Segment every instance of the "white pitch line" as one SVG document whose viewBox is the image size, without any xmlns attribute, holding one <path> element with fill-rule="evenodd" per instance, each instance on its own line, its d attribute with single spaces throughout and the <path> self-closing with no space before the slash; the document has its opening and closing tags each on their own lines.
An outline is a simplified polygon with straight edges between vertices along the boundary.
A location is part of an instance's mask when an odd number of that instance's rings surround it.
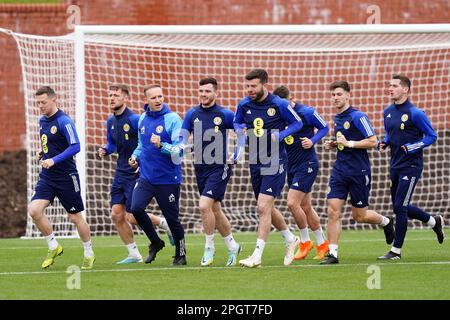
<svg viewBox="0 0 450 320">
<path fill-rule="evenodd" d="M 379 242 L 384 243 L 385 240 L 380 238 L 381 239 L 350 239 L 344 240 L 346 239 L 339 240 L 340 243 L 363 242 Z M 0 250 L 10 250 L 31 249 L 44 249 L 48 247 L 42 246 L 22 246 L 20 247 L 0 247 Z M 113 248 L 124 247 L 124 244 L 112 245 L 96 245 L 94 240 L 93 248 Z M 436 241 L 436 238 L 417 238 L 413 239 L 408 239 L 407 242 L 416 241 Z M 82 248 L 81 244 L 79 245 L 64 245 L 63 248 Z M 272 241 L 268 240 L 268 245 L 277 244 L 285 244 L 281 241 Z M 204 246 L 204 243 L 189 243 L 188 241 L 187 246 Z M 237 241 L 241 244 L 248 245 L 254 245 L 256 241 L 245 242 L 241 242 Z M 149 243 L 138 243 L 138 246 L 142 246 L 147 247 Z"/>
<path fill-rule="evenodd" d="M 315 267 L 323 268 L 346 267 L 355 267 L 375 265 L 382 267 L 387 266 L 410 265 L 450 265 L 450 261 L 432 261 L 430 262 L 394 262 L 372 263 L 341 264 L 337 264 L 332 266 L 326 266 L 317 264 L 313 265 L 291 265 L 287 267 L 279 265 L 275 266 L 275 265 L 264 266 L 256 269 L 278 269 L 309 268 L 317 268 Z M 160 267 L 144 269 L 106 269 L 83 271 L 81 273 L 96 273 L 119 272 L 130 272 L 163 271 L 181 271 L 204 270 L 202 271 L 211 270 L 220 270 L 224 269 L 231 270 L 243 269 L 245 268 L 227 267 L 202 267 Z M 57 274 L 67 274 L 67 271 L 36 271 L 32 272 L 1 272 L 0 276 L 17 275 L 39 275 L 44 274 L 48 275 Z"/>
</svg>

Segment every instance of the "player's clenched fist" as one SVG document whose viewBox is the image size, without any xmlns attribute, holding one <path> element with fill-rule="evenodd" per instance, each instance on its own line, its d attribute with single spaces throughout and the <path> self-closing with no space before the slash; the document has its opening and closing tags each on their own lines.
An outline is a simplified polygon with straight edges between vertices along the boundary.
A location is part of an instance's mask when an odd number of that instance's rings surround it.
<svg viewBox="0 0 450 320">
<path fill-rule="evenodd" d="M 328 150 L 333 149 L 331 148 L 336 148 L 337 146 L 337 142 L 334 140 L 325 140 L 324 143 L 324 148 Z"/>
<path fill-rule="evenodd" d="M 304 149 L 308 149 L 312 148 L 314 144 L 313 144 L 312 140 L 306 137 L 301 137 L 303 138 L 300 138 L 302 142 L 301 141 L 302 146 Z"/>
<path fill-rule="evenodd" d="M 138 166 L 138 162 L 136 158 L 134 157 L 130 157 L 128 161 L 129 165 L 134 169 L 136 169 Z"/>
<path fill-rule="evenodd" d="M 99 146 L 98 151 L 98 155 L 100 158 L 104 158 L 102 157 L 106 156 L 107 152 L 106 151 L 106 147 L 105 145 L 100 145 L 102 146 Z"/>
<path fill-rule="evenodd" d="M 49 169 L 54 165 L 54 160 L 52 159 L 45 159 L 47 160 L 40 161 L 40 166 L 41 164 L 42 168 Z"/>
<path fill-rule="evenodd" d="M 160 147 L 161 149 L 161 137 L 158 135 L 152 134 L 151 138 L 151 142 L 155 147 L 159 149 Z"/>
<path fill-rule="evenodd" d="M 42 159 L 43 155 L 43 154 L 42 150 L 39 150 L 38 153 L 37 151 L 35 156 L 37 161 L 40 161 Z"/>
</svg>

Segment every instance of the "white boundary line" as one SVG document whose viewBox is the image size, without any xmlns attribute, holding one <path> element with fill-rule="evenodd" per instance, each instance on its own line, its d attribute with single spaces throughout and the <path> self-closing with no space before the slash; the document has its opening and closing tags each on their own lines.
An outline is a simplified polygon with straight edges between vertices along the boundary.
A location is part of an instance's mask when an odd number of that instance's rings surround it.
<svg viewBox="0 0 450 320">
<path fill-rule="evenodd" d="M 339 240 L 340 243 L 365 242 L 376 242 L 385 243 L 384 237 L 379 239 L 355 239 Z M 3 250 L 10 250 L 33 249 L 40 249 L 47 248 L 44 243 L 42 246 L 31 246 L 9 247 L 0 247 L 0 251 Z M 110 245 L 96 245 L 94 240 L 93 248 L 105 248 L 124 247 L 124 244 Z M 437 241 L 435 237 L 431 237 L 429 238 L 424 238 L 408 239 L 408 242 L 417 241 Z M 284 242 L 280 241 L 269 241 L 266 245 L 270 245 L 275 244 L 275 245 L 284 244 Z M 81 245 L 64 245 L 63 248 L 81 248 Z M 249 245 L 254 245 L 256 241 L 239 242 L 240 244 Z M 204 246 L 204 243 L 188 243 L 189 246 Z M 138 246 L 147 246 L 149 242 L 137 242 Z"/>
<path fill-rule="evenodd" d="M 272 269 L 286 269 L 314 268 L 316 267 L 323 268 L 346 267 L 364 267 L 372 265 L 376 265 L 380 267 L 388 266 L 421 265 L 450 265 L 450 261 L 432 261 L 428 262 L 393 262 L 371 263 L 340 264 L 338 264 L 331 266 L 326 266 L 317 264 L 311 265 L 291 265 L 287 267 L 282 265 L 273 265 L 264 266 L 260 267 L 255 270 Z M 174 271 L 213 270 L 241 270 L 244 268 L 234 267 L 203 267 L 200 266 L 196 267 L 159 267 L 143 269 L 106 269 L 82 271 L 84 273 L 95 273 L 118 272 L 131 272 L 164 271 Z M 37 271 L 33 272 L 1 272 L 0 276 L 17 275 L 39 275 L 44 274 L 48 275 L 61 274 L 67 274 L 67 271 Z"/>
</svg>

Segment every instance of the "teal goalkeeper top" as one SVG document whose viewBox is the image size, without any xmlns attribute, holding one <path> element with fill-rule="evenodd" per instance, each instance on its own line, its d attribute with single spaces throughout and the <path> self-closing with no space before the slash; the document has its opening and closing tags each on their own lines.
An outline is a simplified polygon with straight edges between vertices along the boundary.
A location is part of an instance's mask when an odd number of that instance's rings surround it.
<svg viewBox="0 0 450 320">
<path fill-rule="evenodd" d="M 152 184 L 180 184 L 182 181 L 180 148 L 177 147 L 181 130 L 182 121 L 178 114 L 170 110 L 165 103 L 160 111 L 151 111 L 147 104 L 144 107 L 145 112 L 140 116 L 138 127 L 138 145 L 132 155 L 137 158 L 140 168 L 140 177 Z M 158 148 L 151 143 L 152 134 L 159 135 L 161 139 L 162 148 Z"/>
</svg>

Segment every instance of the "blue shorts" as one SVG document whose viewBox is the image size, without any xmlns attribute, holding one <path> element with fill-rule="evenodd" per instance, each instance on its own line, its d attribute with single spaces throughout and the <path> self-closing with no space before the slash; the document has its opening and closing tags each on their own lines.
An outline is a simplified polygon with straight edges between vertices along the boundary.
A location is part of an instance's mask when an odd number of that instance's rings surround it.
<svg viewBox="0 0 450 320">
<path fill-rule="evenodd" d="M 232 175 L 232 170 L 229 165 L 225 164 L 226 165 L 215 166 L 210 168 L 206 167 L 196 166 L 195 168 L 195 172 L 198 189 L 200 195 L 211 198 L 217 201 L 222 201 L 227 188 L 228 181 Z"/>
<path fill-rule="evenodd" d="M 131 211 L 132 196 L 134 187 L 136 183 L 137 177 L 127 177 L 127 178 L 116 175 L 113 181 L 110 192 L 111 202 L 111 206 L 118 204 L 125 204 L 126 211 L 130 213 Z"/>
<path fill-rule="evenodd" d="M 329 192 L 327 195 L 327 199 L 337 199 L 346 200 L 349 193 L 350 193 L 352 206 L 358 208 L 363 208 L 368 207 L 369 203 L 369 196 L 371 188 L 371 174 L 363 175 L 365 174 L 357 175 L 349 175 L 345 176 L 340 174 L 332 174 L 329 181 Z"/>
<path fill-rule="evenodd" d="M 309 161 L 311 162 L 301 163 L 296 166 L 290 167 L 288 171 L 287 177 L 289 188 L 292 189 L 307 193 L 311 192 L 314 183 L 319 171 L 319 166 L 318 162 L 314 161 Z"/>
<path fill-rule="evenodd" d="M 264 174 L 264 169 L 259 165 L 250 165 L 251 182 L 254 193 L 256 199 L 258 199 L 260 193 L 275 197 L 280 196 L 285 184 L 286 176 L 286 172 L 284 168 L 285 164 L 280 164 L 275 174 L 269 175 Z"/>
<path fill-rule="evenodd" d="M 410 202 L 415 188 L 421 176 L 423 168 L 411 167 L 398 170 L 390 170 L 391 188 L 391 193 L 392 203 L 394 208 L 399 208 L 403 206 L 407 207 Z"/>
<path fill-rule="evenodd" d="M 44 178 L 40 177 L 35 188 L 35 192 L 31 200 L 48 200 L 52 205 L 54 200 L 55 196 L 58 198 L 62 205 L 68 213 L 78 213 L 84 211 L 83 201 L 81 196 L 79 175 L 75 173 L 73 174 L 69 174 L 65 177 L 59 177 L 57 182 Z"/>
</svg>

